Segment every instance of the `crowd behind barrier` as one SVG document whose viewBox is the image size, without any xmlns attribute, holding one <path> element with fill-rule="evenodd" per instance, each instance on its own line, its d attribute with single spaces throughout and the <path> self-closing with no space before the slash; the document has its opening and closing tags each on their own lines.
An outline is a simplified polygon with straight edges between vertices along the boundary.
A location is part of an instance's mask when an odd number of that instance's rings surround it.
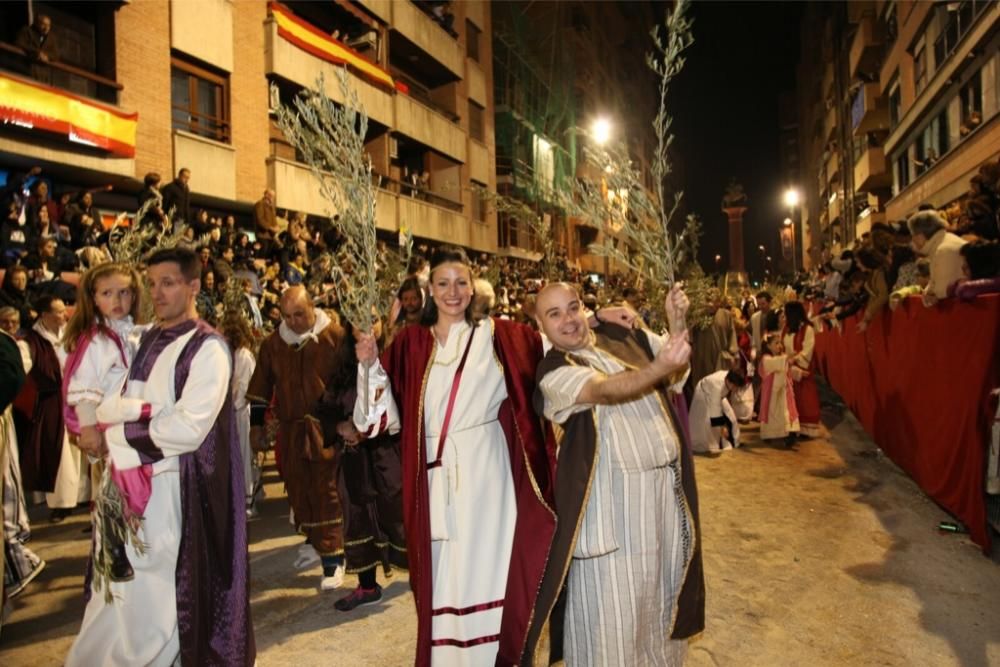
<svg viewBox="0 0 1000 667">
<path fill-rule="evenodd" d="M 915 481 L 928 496 L 964 523 L 973 541 L 988 554 L 991 547 L 984 489 L 987 461 L 987 448 L 996 407 L 990 392 L 1000 385 L 1000 295 L 992 294 L 965 301 L 950 299 L 926 309 L 917 296 L 906 299 L 897 309 L 880 314 L 863 333 L 854 326 L 861 316 L 854 316 L 840 329 L 827 329 L 816 336 L 817 367 L 880 448 Z"/>
</svg>

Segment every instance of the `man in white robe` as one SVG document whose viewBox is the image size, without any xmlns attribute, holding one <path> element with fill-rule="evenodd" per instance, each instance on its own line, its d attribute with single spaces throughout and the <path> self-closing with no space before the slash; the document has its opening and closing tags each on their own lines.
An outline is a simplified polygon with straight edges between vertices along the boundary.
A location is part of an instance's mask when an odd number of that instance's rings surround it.
<svg viewBox="0 0 1000 667">
<path fill-rule="evenodd" d="M 731 402 L 738 392 L 745 384 L 745 378 L 737 371 L 716 371 L 699 381 L 694 390 L 689 417 L 692 446 L 695 452 L 716 452 L 732 449 L 739 446 L 739 422 Z"/>
<path fill-rule="evenodd" d="M 158 250 L 146 262 L 158 324 L 145 334 L 122 390 L 106 396 L 97 411 L 99 423 L 105 426 L 104 444 L 114 466 L 122 471 L 152 463 L 151 489 L 139 535 L 146 548 L 141 555 L 130 542 L 126 548 L 136 576 L 131 582 L 109 582 L 114 598 L 109 604 L 102 593 L 91 594 L 80 631 L 67 658 L 66 665 L 192 665 L 208 664 L 251 665 L 254 661 L 253 636 L 249 618 L 246 537 L 242 467 L 230 394 L 231 361 L 228 347 L 220 335 L 197 318 L 195 299 L 201 287 L 197 256 L 189 249 Z M 199 562 L 200 572 L 190 569 L 192 559 Z M 208 457 L 209 472 L 200 457 Z"/>
<path fill-rule="evenodd" d="M 597 330 L 596 338 L 591 334 L 578 293 L 570 285 L 554 284 L 544 288 L 537 298 L 536 320 L 554 347 L 539 366 L 536 404 L 557 427 L 560 450 L 556 495 L 561 523 L 578 526 L 568 543 L 557 533 L 549 561 L 571 552 L 567 573 L 560 562 L 554 583 L 548 569 L 542 590 L 559 588 L 559 576 L 566 576 L 566 608 L 562 641 L 566 665 L 682 665 L 687 638 L 703 627 L 703 590 L 699 558 L 696 562 L 697 526 L 696 496 L 687 453 L 666 396 L 660 389 L 670 376 L 676 389 L 684 384 L 691 349 L 684 333 L 664 338 L 646 331 Z M 668 298 L 668 320 L 673 331 L 684 331 L 681 321 L 687 308 L 687 298 L 676 288 Z M 575 521 L 569 503 L 560 501 L 581 496 L 568 477 L 588 488 L 581 518 Z M 589 472 L 572 468 L 571 458 L 593 460 Z M 682 592 L 690 582 L 694 597 L 687 599 Z"/>
</svg>

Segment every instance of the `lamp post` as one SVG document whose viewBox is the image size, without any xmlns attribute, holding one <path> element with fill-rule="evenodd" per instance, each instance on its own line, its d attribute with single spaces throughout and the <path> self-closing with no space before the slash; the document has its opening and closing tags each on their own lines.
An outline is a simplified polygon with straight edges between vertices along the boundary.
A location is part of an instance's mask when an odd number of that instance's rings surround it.
<svg viewBox="0 0 1000 667">
<path fill-rule="evenodd" d="M 790 216 L 784 220 L 784 225 L 790 227 L 792 239 L 793 274 L 797 274 L 797 260 L 796 233 L 794 221 L 795 209 L 800 204 L 800 196 L 798 190 L 794 188 L 790 188 L 784 192 L 784 202 L 789 209 Z"/>
<path fill-rule="evenodd" d="M 597 145 L 603 146 L 610 140 L 612 132 L 612 126 L 610 121 L 605 117 L 597 117 L 591 124 L 590 133 L 592 138 Z"/>
<path fill-rule="evenodd" d="M 591 124 L 590 129 L 590 137 L 598 147 L 606 145 L 611 138 L 612 132 L 612 124 L 608 118 L 602 116 L 594 119 Z M 604 259 L 605 277 L 606 286 L 610 280 L 610 259 L 606 254 Z M 604 174 L 601 174 L 602 185 L 606 192 L 607 188 L 605 183 Z M 607 234 L 610 230 L 610 225 L 606 225 L 604 232 Z"/>
</svg>

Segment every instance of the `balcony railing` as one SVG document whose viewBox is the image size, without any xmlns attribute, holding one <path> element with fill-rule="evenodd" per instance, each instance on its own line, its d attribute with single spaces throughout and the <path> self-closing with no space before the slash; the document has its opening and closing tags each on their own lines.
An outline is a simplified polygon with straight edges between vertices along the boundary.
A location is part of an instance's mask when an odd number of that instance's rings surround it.
<svg viewBox="0 0 1000 667">
<path fill-rule="evenodd" d="M 956 49 L 958 45 L 981 15 L 992 2 L 985 0 L 966 0 L 957 4 L 955 10 L 949 12 L 950 16 L 943 29 L 934 44 L 935 63 L 938 68 Z M 949 6 L 955 5 L 957 3 L 950 3 Z"/>
<path fill-rule="evenodd" d="M 853 133 L 855 137 L 863 134 L 880 130 L 888 130 L 890 126 L 890 117 L 888 105 L 879 95 L 879 83 L 868 83 L 859 87 L 852 104 L 851 116 Z"/>
<path fill-rule="evenodd" d="M 824 117 L 824 136 L 826 141 L 831 141 L 836 137 L 837 131 L 837 111 L 836 106 L 831 106 L 827 111 Z"/>
<path fill-rule="evenodd" d="M 849 52 L 849 67 L 852 78 L 863 74 L 871 74 L 877 71 L 881 59 L 883 38 L 877 19 L 869 14 L 860 21 Z"/>
<path fill-rule="evenodd" d="M 407 183 L 392 179 L 386 176 L 381 176 L 379 184 L 381 188 L 398 195 L 407 196 L 454 211 L 461 213 L 464 207 L 462 203 L 439 195 L 429 190 L 412 183 Z"/>
<path fill-rule="evenodd" d="M 414 4 L 454 39 L 458 37 L 458 33 L 454 27 L 455 16 L 447 5 L 449 3 L 439 2 L 428 2 L 425 0 L 412 0 Z"/>
<path fill-rule="evenodd" d="M 45 63 L 29 59 L 24 50 L 17 46 L 6 42 L 0 42 L 0 68 L 12 72 L 40 80 L 42 83 L 97 100 L 117 105 L 119 92 L 124 88 L 120 83 L 97 74 L 62 62 L 51 62 Z"/>
<path fill-rule="evenodd" d="M 460 116 L 453 111 L 448 109 L 443 106 L 438 104 L 431 98 L 429 89 L 396 67 L 391 67 L 390 71 L 395 80 L 403 82 L 406 86 L 408 95 L 425 106 L 441 114 L 456 124 L 460 121 Z"/>
<path fill-rule="evenodd" d="M 890 188 L 892 183 L 892 175 L 887 163 L 882 147 L 878 146 L 867 147 L 854 167 L 854 182 L 857 190 L 867 192 Z"/>
</svg>

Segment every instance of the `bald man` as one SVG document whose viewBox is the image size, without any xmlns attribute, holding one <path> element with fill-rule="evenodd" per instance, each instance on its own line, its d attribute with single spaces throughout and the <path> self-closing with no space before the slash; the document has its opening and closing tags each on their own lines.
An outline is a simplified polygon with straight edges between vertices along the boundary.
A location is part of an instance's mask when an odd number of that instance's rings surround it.
<svg viewBox="0 0 1000 667">
<path fill-rule="evenodd" d="M 344 334 L 339 324 L 322 310 L 316 308 L 306 289 L 301 285 L 288 288 L 280 298 L 282 321 L 277 330 L 265 339 L 260 348 L 256 368 L 248 386 L 247 397 L 251 402 L 251 445 L 258 451 L 264 447 L 264 414 L 270 406 L 279 423 L 278 435 L 279 465 L 297 526 L 307 537 L 294 562 L 295 568 L 306 569 L 322 561 L 321 591 L 339 588 L 344 579 L 343 517 L 337 487 L 341 451 L 325 442 L 321 423 L 310 414 L 320 400 L 336 367 Z"/>
<path fill-rule="evenodd" d="M 686 651 L 686 638 L 704 629 L 704 587 L 700 557 L 697 504 L 692 462 L 683 424 L 678 423 L 667 390 L 678 391 L 687 375 L 690 351 L 682 321 L 689 303 L 679 287 L 671 291 L 666 302 L 668 321 L 676 335 L 662 337 L 648 331 L 603 324 L 590 330 L 581 299 L 574 287 L 561 283 L 548 285 L 537 297 L 535 318 L 553 347 L 538 366 L 535 410 L 554 424 L 559 447 L 555 493 L 560 518 L 529 639 L 536 646 L 547 619 L 552 633 L 550 661 L 563 657 L 568 665 L 681 665 Z M 552 611 L 565 583 L 565 612 Z"/>
</svg>

